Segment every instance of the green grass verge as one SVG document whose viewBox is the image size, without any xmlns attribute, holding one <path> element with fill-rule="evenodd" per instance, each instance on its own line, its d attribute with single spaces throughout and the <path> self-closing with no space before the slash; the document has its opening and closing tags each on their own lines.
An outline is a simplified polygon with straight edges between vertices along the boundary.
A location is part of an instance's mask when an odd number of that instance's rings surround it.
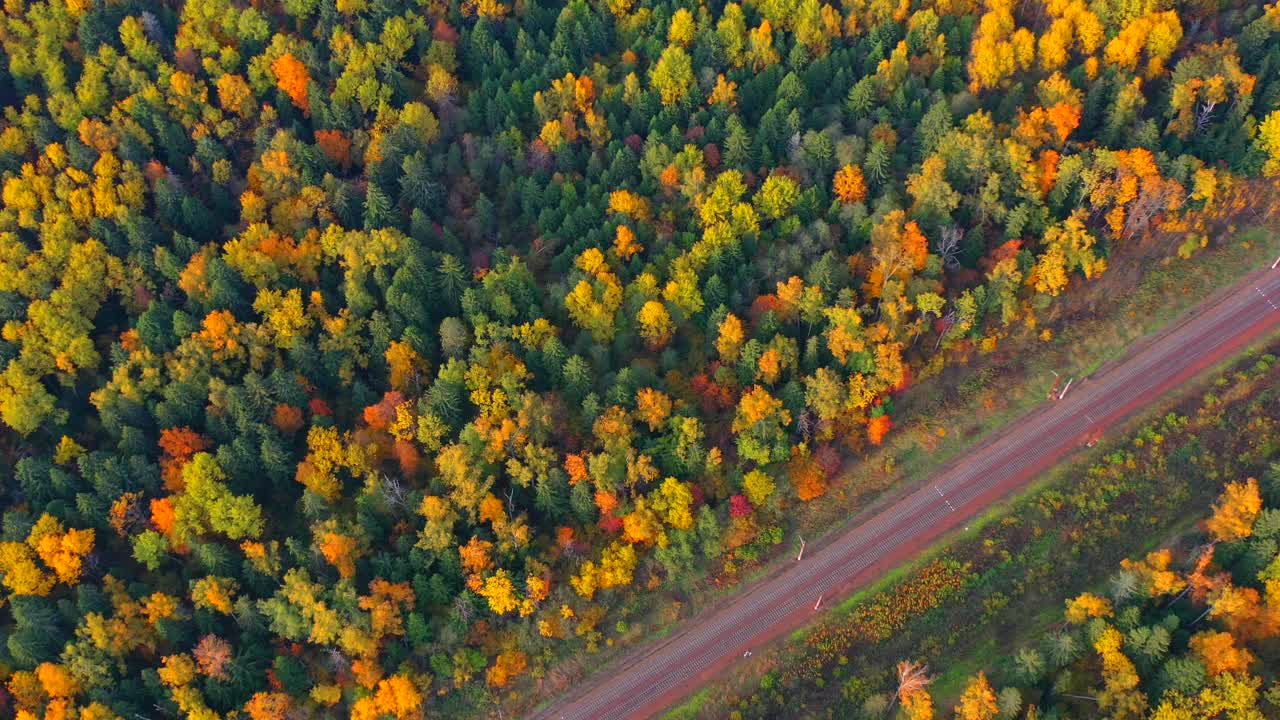
<svg viewBox="0 0 1280 720">
<path fill-rule="evenodd" d="M 704 689 L 690 697 L 678 706 L 668 711 L 662 716 L 664 720 L 695 720 L 701 711 L 703 705 L 708 697 L 709 691 Z"/>
</svg>

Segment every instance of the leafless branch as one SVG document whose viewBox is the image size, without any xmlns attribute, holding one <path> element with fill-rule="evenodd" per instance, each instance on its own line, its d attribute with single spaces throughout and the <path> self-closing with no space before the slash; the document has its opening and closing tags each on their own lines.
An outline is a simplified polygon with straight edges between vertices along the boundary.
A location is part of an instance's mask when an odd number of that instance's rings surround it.
<svg viewBox="0 0 1280 720">
<path fill-rule="evenodd" d="M 399 508 L 405 508 L 407 492 L 399 478 L 394 478 L 387 475 L 383 474 L 380 490 L 384 500 L 389 505 Z"/>
<path fill-rule="evenodd" d="M 935 252 L 942 260 L 945 268 L 953 270 L 959 267 L 958 255 L 960 247 L 960 243 L 964 236 L 964 230 L 954 224 L 942 228 L 941 234 L 935 241 L 934 248 Z"/>
<path fill-rule="evenodd" d="M 1206 131 L 1213 120 L 1213 115 L 1217 102 L 1213 101 L 1207 101 L 1202 103 L 1197 113 L 1196 128 L 1196 133 L 1202 133 Z"/>
</svg>

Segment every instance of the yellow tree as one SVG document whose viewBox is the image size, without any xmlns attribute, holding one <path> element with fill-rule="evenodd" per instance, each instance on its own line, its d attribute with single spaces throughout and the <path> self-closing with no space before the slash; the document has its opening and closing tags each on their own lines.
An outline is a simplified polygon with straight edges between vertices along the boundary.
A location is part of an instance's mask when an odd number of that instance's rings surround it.
<svg viewBox="0 0 1280 720">
<path fill-rule="evenodd" d="M 495 660 L 495 664 L 486 671 L 486 681 L 489 686 L 501 688 L 507 686 L 511 680 L 523 673 L 527 666 L 527 659 L 525 654 L 518 650 L 512 649 L 499 653 Z"/>
<path fill-rule="evenodd" d="M 1167 548 L 1148 553 L 1144 560 L 1136 561 L 1124 558 L 1121 562 L 1122 567 L 1135 573 L 1141 583 L 1145 592 L 1154 597 L 1177 593 L 1186 587 L 1186 582 L 1174 571 L 1169 569 L 1172 562 L 1172 553 Z"/>
<path fill-rule="evenodd" d="M 695 81 L 690 56 L 679 45 L 671 45 L 666 48 L 650 72 L 650 84 L 659 93 L 662 103 L 667 106 L 676 105 L 686 98 Z"/>
<path fill-rule="evenodd" d="M 754 204 L 761 214 L 775 220 L 783 218 L 795 204 L 799 197 L 799 186 L 790 177 L 775 174 L 766 178 L 761 187 L 754 197 Z"/>
<path fill-rule="evenodd" d="M 441 478 L 449 489 L 453 506 L 465 512 L 474 519 L 479 511 L 481 502 L 488 493 L 494 482 L 494 476 L 483 473 L 481 467 L 466 446 L 456 443 L 444 447 L 436 455 L 436 466 Z"/>
<path fill-rule="evenodd" d="M 843 203 L 848 204 L 860 201 L 866 196 L 866 186 L 862 170 L 858 165 L 850 164 L 839 169 L 834 176 L 833 183 L 834 190 L 837 196 Z"/>
<path fill-rule="evenodd" d="M 721 16 L 716 26 L 716 35 L 730 64 L 734 67 L 742 67 L 745 62 L 745 51 L 747 30 L 745 16 L 739 4 L 730 2 L 725 5 Z"/>
<path fill-rule="evenodd" d="M 1262 682 L 1260 678 L 1243 673 L 1224 673 L 1215 676 L 1209 684 L 1197 694 L 1189 696 L 1177 690 L 1165 691 L 1160 704 L 1151 716 L 1151 720 L 1182 720 L 1192 718 L 1261 718 L 1265 717 L 1257 705 L 1260 698 L 1259 688 Z"/>
<path fill-rule="evenodd" d="M 650 207 L 647 199 L 631 191 L 625 190 L 618 190 L 610 193 L 609 200 L 608 212 L 624 215 L 638 221 L 648 219 L 650 212 Z"/>
<path fill-rule="evenodd" d="M 1266 158 L 1266 162 L 1264 166 L 1264 172 L 1269 176 L 1280 175 L 1280 110 L 1275 110 L 1268 114 L 1259 126 L 1255 142 Z"/>
<path fill-rule="evenodd" d="M 674 325 L 668 312 L 662 302 L 655 300 L 649 300 L 643 305 L 638 313 L 637 318 L 640 325 L 640 333 L 645 339 L 648 346 L 652 349 L 660 349 L 669 341 L 674 331 Z"/>
<path fill-rule="evenodd" d="M 984 673 L 980 672 L 974 678 L 970 679 L 961 695 L 959 703 L 955 708 L 956 720 L 991 720 L 996 717 L 999 712 L 996 695 Z"/>
<path fill-rule="evenodd" d="M 296 106 L 305 111 L 309 111 L 310 107 L 308 93 L 309 73 L 305 65 L 290 53 L 284 53 L 273 61 L 271 67 L 277 79 L 278 87 L 285 92 Z"/>
<path fill-rule="evenodd" d="M 483 585 L 476 591 L 479 595 L 487 600 L 490 610 L 499 615 L 505 614 L 515 610 L 520 606 L 515 594 L 515 587 L 505 569 L 501 569 L 484 580 Z"/>
<path fill-rule="evenodd" d="M 1041 69 L 1051 72 L 1067 65 L 1073 49 L 1084 55 L 1092 55 L 1099 47 L 1104 37 L 1104 29 L 1100 20 L 1082 0 L 1060 1 L 1046 4 L 1046 10 L 1053 19 L 1048 29 L 1039 39 L 1038 53 Z"/>
<path fill-rule="evenodd" d="M 1068 622 L 1075 624 L 1082 624 L 1091 618 L 1108 617 L 1113 614 L 1112 605 L 1108 599 L 1087 592 L 1068 600 L 1065 616 Z"/>
<path fill-rule="evenodd" d="M 745 57 L 755 71 L 758 72 L 780 61 L 780 56 L 777 50 L 773 45 L 772 26 L 769 20 L 764 19 L 759 26 L 749 31 Z"/>
<path fill-rule="evenodd" d="M 1105 45 L 1103 57 L 1106 62 L 1131 71 L 1136 70 L 1142 55 L 1146 53 L 1147 63 L 1144 73 L 1147 78 L 1153 78 L 1163 74 L 1165 62 L 1177 48 L 1182 38 L 1183 31 L 1177 11 L 1170 10 L 1141 16 L 1131 21 Z"/>
<path fill-rule="evenodd" d="M 570 577 L 570 584 L 579 596 L 589 601 L 593 599 L 599 587 L 599 573 L 596 564 L 592 561 L 586 561 L 580 567 L 578 573 Z"/>
<path fill-rule="evenodd" d="M 693 496 L 688 484 L 680 481 L 673 477 L 667 477 L 659 489 L 657 494 L 661 502 L 657 503 L 665 521 L 671 526 L 680 530 L 689 530 L 693 525 L 694 520 L 692 512 Z"/>
<path fill-rule="evenodd" d="M 1205 522 L 1206 527 L 1214 538 L 1219 541 L 1229 541 L 1248 537 L 1252 532 L 1252 527 L 1262 508 L 1262 501 L 1256 479 L 1250 478 L 1243 482 L 1229 482 L 1215 505 L 1213 514 Z"/>
<path fill-rule="evenodd" d="M 95 530 L 65 529 L 58 519 L 48 514 L 43 514 L 30 532 L 27 542 L 36 552 L 45 565 L 54 571 L 59 581 L 73 586 L 79 582 L 84 557 L 94 549 Z"/>
<path fill-rule="evenodd" d="M 418 546 L 437 552 L 446 548 L 453 542 L 453 526 L 459 518 L 458 514 L 446 498 L 435 496 L 425 496 L 420 504 L 418 512 L 426 519 L 426 523 L 420 534 Z"/>
<path fill-rule="evenodd" d="M 729 312 L 719 326 L 716 344 L 716 348 L 724 362 L 735 362 L 745 337 L 742 322 L 733 314 Z"/>
<path fill-rule="evenodd" d="M 774 480 L 766 473 L 758 469 L 749 472 L 743 477 L 742 486 L 743 492 L 752 505 L 758 507 L 762 506 L 772 494 L 775 488 Z"/>
<path fill-rule="evenodd" d="M 1224 673 L 1235 673 L 1246 672 L 1248 668 L 1257 658 L 1246 648 L 1238 646 L 1232 633 L 1216 631 L 1205 631 L 1194 635 L 1189 642 L 1190 650 L 1204 665 L 1210 676 L 1214 676 Z"/>
<path fill-rule="evenodd" d="M 651 431 L 657 431 L 664 423 L 671 413 L 672 403 L 670 396 L 658 390 L 651 388 L 643 388 L 637 392 L 636 403 L 636 413 L 639 419 L 645 422 Z"/>
<path fill-rule="evenodd" d="M 615 238 L 613 245 L 613 251 L 618 258 L 624 261 L 643 251 L 644 246 L 637 242 L 634 233 L 631 228 L 624 224 L 619 224 L 616 229 Z"/>
<path fill-rule="evenodd" d="M 388 364 L 390 372 L 390 383 L 393 389 L 406 392 L 426 373 L 427 367 L 425 362 L 412 347 L 408 342 L 392 341 L 385 352 L 384 357 Z"/>
<path fill-rule="evenodd" d="M 1094 647 L 1101 659 L 1104 688 L 1097 698 L 1100 709 L 1109 711 L 1112 718 L 1140 718 L 1147 705 L 1147 698 L 1138 688 L 1141 679 L 1132 661 L 1120 651 L 1124 637 L 1117 629 L 1108 625 L 1095 642 Z"/>
<path fill-rule="evenodd" d="M 599 585 L 603 588 L 609 588 L 629 585 L 632 581 L 638 557 L 633 545 L 615 542 L 607 546 L 602 553 L 599 574 Z"/>
<path fill-rule="evenodd" d="M 876 263 L 868 283 L 871 297 L 878 297 L 884 282 L 893 278 L 908 275 L 925 267 L 928 254 L 927 240 L 915 221 L 905 221 L 905 211 L 895 210 L 886 215 L 871 231 L 871 254 Z"/>
<path fill-rule="evenodd" d="M 974 92 L 997 87 L 1018 69 L 1028 70 L 1034 61 L 1035 51 L 1035 36 L 1029 29 L 1016 27 L 1013 11 L 1014 3 L 1010 0 L 988 0 L 986 4 L 987 10 L 980 19 L 972 43 L 968 68 L 970 77 L 970 89 Z"/>
<path fill-rule="evenodd" d="M 737 82 L 728 81 L 723 73 L 717 76 L 716 83 L 707 99 L 707 105 L 722 104 L 730 108 L 735 107 L 737 102 Z"/>
<path fill-rule="evenodd" d="M 576 267 L 587 275 L 587 279 L 581 279 L 564 299 L 565 307 L 576 324 L 589 331 L 597 342 L 607 342 L 611 340 L 616 329 L 615 314 L 622 305 L 623 291 L 617 277 L 609 268 L 601 251 L 596 248 L 589 248 L 576 259 Z"/>
<path fill-rule="evenodd" d="M 908 176 L 907 189 L 914 199 L 912 212 L 918 216 L 941 218 L 949 218 L 951 212 L 959 205 L 960 197 L 947 181 L 944 175 L 945 162 L 939 155 L 932 155 L 924 161 L 919 172 Z"/>
<path fill-rule="evenodd" d="M 1034 283 L 1037 290 L 1055 296 L 1067 285 L 1067 274 L 1079 269 L 1088 279 L 1105 270 L 1105 260 L 1097 258 L 1093 250 L 1095 239 L 1083 223 L 1083 211 L 1076 211 L 1064 222 L 1055 224 L 1046 231 L 1044 238 L 1045 249 L 1038 259 L 1033 272 Z"/>
<path fill-rule="evenodd" d="M 692 13 L 687 8 L 680 8 L 674 13 L 668 31 L 668 42 L 674 45 L 687 48 L 694 38 L 695 25 Z"/>
<path fill-rule="evenodd" d="M 31 547 L 23 542 L 0 542 L 0 574 L 3 574 L 3 584 L 13 595 L 28 595 L 45 596 L 54 588 L 55 579 L 36 563 L 36 557 Z"/>
<path fill-rule="evenodd" d="M 810 50 L 814 55 L 819 56 L 826 54 L 833 38 L 839 38 L 843 33 L 842 22 L 839 12 L 829 4 L 819 4 L 819 0 L 802 0 L 797 9 L 794 30 L 796 40 Z"/>
</svg>

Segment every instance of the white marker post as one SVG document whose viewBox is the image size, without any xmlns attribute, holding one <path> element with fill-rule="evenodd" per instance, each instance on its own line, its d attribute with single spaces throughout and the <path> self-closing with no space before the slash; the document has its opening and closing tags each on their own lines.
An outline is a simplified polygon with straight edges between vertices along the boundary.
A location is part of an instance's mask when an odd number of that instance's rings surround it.
<svg viewBox="0 0 1280 720">
<path fill-rule="evenodd" d="M 1062 400 L 1065 396 L 1075 378 L 1070 378 L 1066 385 L 1061 392 L 1058 397 L 1059 400 Z"/>
<path fill-rule="evenodd" d="M 806 544 L 802 537 L 800 538 L 801 542 L 801 547 L 798 555 L 796 559 L 798 563 L 802 559 Z"/>
<path fill-rule="evenodd" d="M 814 611 L 817 611 L 822 601 L 823 597 L 824 596 L 820 595 L 814 607 Z"/>
<path fill-rule="evenodd" d="M 1280 265 L 1280 258 L 1276 258 L 1278 259 L 1272 264 L 1271 269 L 1276 269 L 1278 265 L 1279 267 Z"/>
</svg>

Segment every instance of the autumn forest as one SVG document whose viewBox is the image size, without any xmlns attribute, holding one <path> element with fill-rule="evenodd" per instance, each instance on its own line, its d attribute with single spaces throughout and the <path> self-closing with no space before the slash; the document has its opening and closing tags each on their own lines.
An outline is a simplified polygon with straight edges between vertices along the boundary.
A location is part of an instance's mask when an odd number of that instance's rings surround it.
<svg viewBox="0 0 1280 720">
<path fill-rule="evenodd" d="M 1280 173 L 1280 6 L 1247 0 L 569 0 L 5 0 L 0 23 L 0 717 L 85 720 L 486 717 L 529 707 L 540 681 L 565 658 L 608 653 L 647 594 L 691 590 L 765 561 L 783 541 L 796 508 L 841 501 L 830 492 L 843 470 L 894 434 L 900 393 L 1011 343 L 1051 341 L 1042 313 L 1126 262 L 1126 250 L 1159 233 L 1163 255 L 1188 264 L 1212 241 L 1204 221 L 1245 209 Z M 1128 567 L 1142 596 L 1276 593 L 1276 563 L 1223 576 L 1166 573 L 1169 557 L 1156 554 Z M 1084 595 L 1066 610 L 1075 640 L 1113 666 L 1127 607 Z M 1256 483 L 1231 487 L 1247 507 L 1226 538 L 1263 537 L 1274 556 L 1278 509 L 1263 512 Z"/>
</svg>

